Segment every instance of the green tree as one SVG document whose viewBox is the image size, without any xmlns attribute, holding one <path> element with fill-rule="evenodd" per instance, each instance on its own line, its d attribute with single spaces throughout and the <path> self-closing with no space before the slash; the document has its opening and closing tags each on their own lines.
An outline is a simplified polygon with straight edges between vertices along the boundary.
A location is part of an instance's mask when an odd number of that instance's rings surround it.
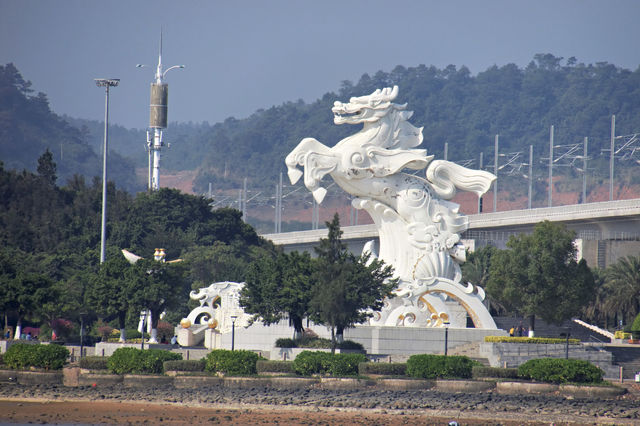
<svg viewBox="0 0 640 426">
<path fill-rule="evenodd" d="M 584 259 L 576 262 L 576 248 L 573 243 L 575 233 L 560 225 L 544 220 L 536 225 L 532 235 L 512 236 L 507 243 L 508 250 L 499 251 L 492 257 L 487 292 L 510 309 L 530 317 L 530 330 L 535 330 L 535 316 L 538 315 L 546 321 L 557 324 L 577 314 L 592 300 L 594 287 L 593 276 Z"/>
<path fill-rule="evenodd" d="M 140 259 L 125 272 L 126 281 L 131 284 L 131 307 L 141 310 L 149 310 L 152 317 L 152 330 L 151 337 L 152 341 L 156 340 L 159 317 L 162 312 L 181 308 L 188 299 L 190 287 L 189 282 L 186 278 L 186 265 L 182 262 L 171 263 L 146 259 Z"/>
<path fill-rule="evenodd" d="M 303 320 L 309 313 L 309 304 L 311 297 L 311 292 L 314 285 L 313 278 L 314 262 L 308 253 L 291 252 L 291 253 L 266 254 L 252 262 L 246 274 L 246 283 L 241 292 L 240 304 L 247 313 L 254 314 L 254 319 L 260 318 L 265 325 L 276 323 L 287 316 L 294 330 L 294 338 L 301 337 L 303 332 Z"/>
<path fill-rule="evenodd" d="M 91 275 L 85 295 L 85 302 L 98 316 L 107 321 L 117 318 L 120 331 L 120 341 L 126 341 L 126 336 L 125 331 L 127 314 L 129 310 L 133 296 L 132 282 L 128 281 L 127 271 L 132 267 L 122 254 L 118 253 L 114 250 L 110 250 L 110 256 L 102 263 L 97 271 Z"/>
<path fill-rule="evenodd" d="M 491 260 L 494 254 L 498 252 L 497 248 L 493 246 L 486 246 L 467 254 L 466 262 L 461 265 L 461 268 L 464 282 L 469 282 L 480 286 L 486 288 L 490 275 Z M 498 313 L 506 310 L 504 306 L 492 297 L 487 294 L 486 299 L 489 311 Z"/>
<path fill-rule="evenodd" d="M 56 164 L 53 160 L 53 156 L 47 147 L 45 152 L 39 157 L 38 161 L 37 172 L 40 177 L 47 183 L 51 185 L 54 185 L 57 178 L 56 173 Z"/>
<path fill-rule="evenodd" d="M 338 341 L 342 341 L 344 329 L 365 321 L 372 316 L 374 311 L 380 311 L 383 306 L 383 299 L 390 296 L 392 291 L 398 285 L 398 279 L 392 279 L 393 269 L 378 259 L 371 259 L 369 255 L 357 257 L 347 251 L 346 247 L 341 240 L 342 232 L 340 228 L 339 217 L 336 212 L 332 221 L 326 223 L 328 230 L 328 238 L 321 239 L 319 246 L 315 249 L 318 256 L 314 277 L 316 282 L 313 290 L 313 294 L 310 304 L 313 321 L 330 326 L 332 335 L 332 350 L 334 351 Z"/>
<path fill-rule="evenodd" d="M 615 263 L 609 266 L 605 272 L 605 287 L 607 291 L 607 297 L 605 303 L 607 311 L 618 314 L 627 324 L 631 322 L 636 315 L 640 312 L 640 256 L 629 256 L 620 259 Z"/>
</svg>

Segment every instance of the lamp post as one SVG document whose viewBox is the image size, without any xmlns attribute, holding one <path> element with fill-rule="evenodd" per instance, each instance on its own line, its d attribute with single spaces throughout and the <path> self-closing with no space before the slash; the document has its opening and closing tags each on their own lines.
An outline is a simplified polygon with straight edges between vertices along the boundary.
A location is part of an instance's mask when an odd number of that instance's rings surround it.
<svg viewBox="0 0 640 426">
<path fill-rule="evenodd" d="M 84 318 L 87 314 L 87 312 L 82 312 L 79 314 L 81 323 L 80 332 L 80 358 L 84 357 L 83 356 L 84 344 L 83 340 L 84 334 Z"/>
<path fill-rule="evenodd" d="M 235 341 L 235 322 L 237 318 L 236 314 L 231 316 L 232 324 L 232 335 L 231 346 L 231 350 L 234 351 Z"/>
<path fill-rule="evenodd" d="M 107 163 L 108 141 L 108 121 L 109 99 L 109 88 L 118 86 L 120 79 L 94 79 L 97 86 L 100 87 L 105 87 L 105 119 L 103 151 L 103 174 L 102 179 L 103 183 L 102 196 L 102 208 L 101 231 L 101 241 L 100 264 L 104 263 L 106 255 L 106 212 L 107 178 Z"/>
<path fill-rule="evenodd" d="M 566 338 L 565 351 L 565 359 L 568 359 L 569 357 L 569 339 L 571 334 L 570 333 L 569 328 L 566 333 L 561 333 L 560 337 L 564 337 Z"/>
<path fill-rule="evenodd" d="M 448 354 L 448 327 L 450 323 L 447 315 L 443 319 L 444 329 L 445 327 L 444 346 L 444 355 L 447 356 Z"/>
</svg>

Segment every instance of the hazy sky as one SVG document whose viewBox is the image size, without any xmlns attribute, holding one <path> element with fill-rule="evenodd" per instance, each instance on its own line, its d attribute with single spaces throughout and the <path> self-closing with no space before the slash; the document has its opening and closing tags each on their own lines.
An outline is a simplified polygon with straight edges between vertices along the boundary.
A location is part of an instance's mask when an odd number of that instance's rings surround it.
<svg viewBox="0 0 640 426">
<path fill-rule="evenodd" d="M 582 63 L 608 62 L 634 71 L 640 64 L 640 0 L 482 0 L 322 0 L 186 1 L 0 0 L 0 65 L 13 62 L 35 90 L 47 93 L 54 112 L 82 118 L 102 119 L 104 114 L 104 90 L 94 86 L 94 77 L 121 78 L 121 85 L 111 91 L 110 121 L 129 127 L 146 128 L 148 121 L 149 83 L 153 80 L 161 25 L 164 33 L 163 64 L 186 64 L 186 69 L 169 71 L 169 121 L 218 122 L 230 116 L 244 118 L 257 109 L 300 99 L 310 102 L 340 87 L 341 80 L 357 81 L 364 72 L 390 71 L 397 65 L 467 66 L 474 74 L 492 65 L 516 64 L 523 67 L 539 52 L 567 58 L 574 56 Z M 151 68 L 134 68 L 137 63 L 150 64 Z"/>
</svg>

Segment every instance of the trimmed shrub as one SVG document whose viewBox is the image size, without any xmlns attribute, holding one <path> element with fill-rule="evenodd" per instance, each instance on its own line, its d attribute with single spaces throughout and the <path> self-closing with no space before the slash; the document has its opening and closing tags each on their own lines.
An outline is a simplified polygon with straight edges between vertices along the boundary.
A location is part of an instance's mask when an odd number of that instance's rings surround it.
<svg viewBox="0 0 640 426">
<path fill-rule="evenodd" d="M 331 358 L 329 373 L 332 376 L 338 377 L 349 376 L 356 376 L 358 373 L 358 364 L 368 361 L 364 354 L 352 353 L 350 354 L 334 354 Z"/>
<path fill-rule="evenodd" d="M 414 355 L 409 358 L 407 362 L 406 373 L 410 377 L 427 379 L 444 378 L 471 378 L 473 366 L 480 364 L 465 356 L 448 356 L 440 355 L 422 354 L 420 355 Z"/>
<path fill-rule="evenodd" d="M 79 364 L 80 368 L 92 370 L 108 370 L 107 362 L 108 364 L 108 357 L 96 356 L 90 356 L 84 357 L 79 359 Z"/>
<path fill-rule="evenodd" d="M 516 343 L 539 344 L 566 344 L 566 338 L 558 338 L 522 337 L 500 336 L 485 336 L 484 341 L 490 343 Z M 569 339 L 569 344 L 580 344 L 580 339 Z"/>
<path fill-rule="evenodd" d="M 3 354 L 0 354 L 0 365 L 4 365 L 4 361 Z"/>
<path fill-rule="evenodd" d="M 267 373 L 278 373 L 295 374 L 293 362 L 289 361 L 285 361 L 273 360 L 274 361 L 266 360 L 259 360 L 256 364 L 256 369 L 258 374 Z"/>
<path fill-rule="evenodd" d="M 601 383 L 604 373 L 600 368 L 584 360 L 548 358 L 530 360 L 519 366 L 518 373 L 521 378 L 551 383 L 565 383 L 569 382 L 576 383 Z"/>
<path fill-rule="evenodd" d="M 245 350 L 237 350 L 233 351 L 220 349 L 211 351 L 206 358 L 205 370 L 214 373 L 220 372 L 229 375 L 256 375 L 256 364 L 259 358 L 258 354 Z"/>
<path fill-rule="evenodd" d="M 635 318 L 631 326 L 631 332 L 633 339 L 640 339 L 640 314 L 638 314 Z"/>
<path fill-rule="evenodd" d="M 297 344 L 295 340 L 291 338 L 278 338 L 275 343 L 275 347 L 282 348 L 296 348 Z"/>
<path fill-rule="evenodd" d="M 323 349 L 331 349 L 332 343 L 330 339 L 316 337 L 314 336 L 304 336 L 299 339 L 283 338 L 277 339 L 274 346 L 281 348 L 300 348 Z M 359 343 L 345 339 L 343 342 L 337 344 L 337 349 L 348 350 L 364 350 L 363 346 Z"/>
<path fill-rule="evenodd" d="M 364 376 L 371 375 L 405 376 L 406 372 L 406 363 L 386 363 L 380 362 L 376 363 L 372 362 L 363 362 L 358 365 L 359 374 Z"/>
<path fill-rule="evenodd" d="M 309 376 L 314 374 L 329 375 L 340 377 L 345 376 L 354 376 L 358 374 L 358 365 L 367 360 L 365 354 L 332 354 L 328 352 L 314 351 L 303 351 L 297 356 L 293 362 L 293 367 L 296 373 L 303 376 Z"/>
<path fill-rule="evenodd" d="M 49 370 L 54 370 L 61 369 L 64 365 L 69 355 L 69 351 L 64 346 L 56 345 L 26 344 L 15 344 L 10 347 L 4 355 L 4 362 L 9 368 L 20 369 L 31 367 L 42 368 Z"/>
<path fill-rule="evenodd" d="M 500 368 L 496 367 L 474 366 L 472 369 L 472 378 L 503 378 L 516 379 L 519 377 L 517 368 Z"/>
<path fill-rule="evenodd" d="M 154 349 L 142 350 L 129 347 L 117 349 L 109 358 L 107 362 L 108 369 L 112 372 L 116 374 L 145 373 L 154 374 L 159 374 L 163 373 L 163 362 L 171 360 L 181 360 L 183 355 L 158 349 Z"/>
<path fill-rule="evenodd" d="M 349 340 L 344 340 L 344 341 L 338 344 L 337 347 L 342 350 L 359 350 L 363 351 L 364 349 L 363 345 L 359 343 Z"/>
<path fill-rule="evenodd" d="M 185 372 L 203 372 L 205 368 L 205 362 L 204 358 L 199 360 L 174 360 L 164 361 L 163 366 L 164 372 L 170 371 Z"/>
<path fill-rule="evenodd" d="M 297 355 L 297 356 L 293 362 L 294 369 L 297 375 L 308 376 L 315 374 L 326 374 L 330 367 L 330 363 L 331 353 L 318 351 L 304 351 Z"/>
</svg>

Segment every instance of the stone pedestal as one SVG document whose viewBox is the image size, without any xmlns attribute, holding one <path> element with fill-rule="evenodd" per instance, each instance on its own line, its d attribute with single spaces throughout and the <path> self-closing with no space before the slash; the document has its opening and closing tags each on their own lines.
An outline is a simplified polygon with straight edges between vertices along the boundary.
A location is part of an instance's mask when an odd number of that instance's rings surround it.
<svg viewBox="0 0 640 426">
<path fill-rule="evenodd" d="M 219 349 L 222 347 L 221 342 L 221 334 L 215 329 L 207 329 L 204 333 L 204 346 L 209 349 Z"/>
</svg>

